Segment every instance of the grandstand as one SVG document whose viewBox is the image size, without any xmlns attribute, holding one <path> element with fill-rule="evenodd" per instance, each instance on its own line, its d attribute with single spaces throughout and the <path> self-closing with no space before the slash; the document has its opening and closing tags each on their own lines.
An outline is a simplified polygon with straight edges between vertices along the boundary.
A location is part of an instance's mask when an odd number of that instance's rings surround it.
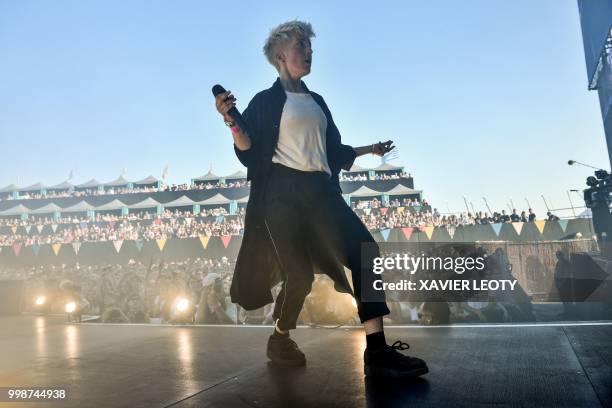
<svg viewBox="0 0 612 408">
<path fill-rule="evenodd" d="M 244 226 L 244 215 L 250 188 L 244 172 L 238 171 L 226 176 L 216 176 L 212 170 L 181 185 L 168 185 L 152 176 L 132 182 L 121 176 L 107 183 L 100 183 L 94 179 L 75 186 L 66 181 L 51 187 L 39 183 L 23 188 L 8 186 L 3 189 L 0 201 L 0 280 L 12 279 L 23 280 L 27 290 L 36 292 L 41 280 L 52 279 L 54 288 L 64 279 L 76 282 L 85 292 L 93 313 L 104 315 L 109 301 L 103 299 L 114 292 L 113 304 L 128 316 L 130 312 L 130 298 L 151 316 L 162 316 L 163 321 L 171 321 L 168 309 L 163 314 L 142 292 L 159 293 L 166 283 L 173 288 L 167 299 L 175 299 L 186 281 L 202 281 L 216 276 L 223 280 L 225 288 L 217 293 L 227 306 L 223 315 L 203 319 L 208 322 L 267 322 L 269 309 L 246 313 L 232 310 L 228 289 L 236 257 L 241 243 Z M 513 218 L 500 214 L 489 215 L 475 214 L 442 215 L 423 198 L 423 190 L 415 189 L 413 176 L 400 166 L 384 163 L 371 169 L 355 166 L 341 173 L 340 182 L 344 199 L 370 230 L 378 242 L 420 243 L 483 242 L 482 246 L 492 253 L 499 248 L 510 257 L 525 259 L 526 251 L 541 252 L 542 269 L 533 273 L 532 266 L 516 263 L 514 272 L 529 296 L 550 297 L 551 268 L 555 265 L 555 251 L 593 250 L 591 219 L 544 220 Z M 317 280 L 313 293 L 324 293 L 330 305 L 344 302 L 324 280 Z M 401 311 L 397 309 L 390 318 L 399 323 L 415 318 L 414 309 Z M 318 311 L 308 321 L 315 323 L 336 318 L 336 314 Z M 195 284 L 190 299 L 194 302 L 201 298 L 201 286 Z M 121 292 L 124 279 L 132 280 L 132 289 Z M 155 284 L 150 283 L 150 273 L 157 273 Z M 99 293 L 99 285 L 108 288 L 106 295 Z"/>
<path fill-rule="evenodd" d="M 143 241 L 211 237 L 221 237 L 224 248 L 228 247 L 229 237 L 242 235 L 245 207 L 248 201 L 250 186 L 243 171 L 238 171 L 226 176 L 216 176 L 211 169 L 204 175 L 190 180 L 189 184 L 169 185 L 152 176 L 136 181 L 127 180 L 123 175 L 104 184 L 93 179 L 81 184 L 74 185 L 67 181 L 49 187 L 39 183 L 22 188 L 12 185 L 0 189 L 0 247 L 12 246 L 16 256 L 22 247 L 35 246 L 128 240 Z M 442 215 L 423 198 L 423 190 L 414 189 L 414 178 L 400 166 L 385 163 L 370 169 L 355 165 L 340 175 L 340 184 L 346 201 L 378 239 L 386 241 L 390 238 L 410 240 L 454 240 L 457 228 L 461 228 L 459 238 L 474 240 L 544 240 L 558 239 L 574 234 L 591 237 L 590 220 L 534 220 L 535 224 L 524 227 L 525 216 L 513 218 L 512 228 L 507 224 L 511 217 L 501 214 L 474 214 Z"/>
</svg>

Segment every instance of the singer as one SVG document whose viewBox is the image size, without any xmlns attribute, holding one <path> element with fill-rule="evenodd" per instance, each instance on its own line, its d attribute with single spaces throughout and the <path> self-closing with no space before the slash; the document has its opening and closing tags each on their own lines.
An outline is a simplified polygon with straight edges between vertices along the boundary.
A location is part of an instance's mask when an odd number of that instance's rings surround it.
<svg viewBox="0 0 612 408">
<path fill-rule="evenodd" d="M 322 97 L 308 89 L 302 78 L 310 73 L 313 60 L 311 40 L 315 35 L 309 22 L 291 21 L 282 24 L 272 30 L 263 48 L 266 59 L 278 70 L 278 78 L 271 87 L 256 94 L 240 117 L 235 107 L 236 99 L 229 91 L 216 95 L 216 108 L 232 132 L 236 156 L 247 167 L 251 190 L 246 210 L 244 235 L 231 286 L 232 301 L 251 311 L 272 302 L 271 287 L 282 281 L 282 288 L 276 300 L 274 311 L 275 327 L 267 346 L 267 356 L 275 363 L 286 365 L 304 365 L 306 358 L 289 334 L 290 329 L 295 329 L 297 320 L 316 273 L 325 273 L 333 279 L 337 290 L 351 294 L 355 297 L 359 316 L 365 330 L 367 345 L 364 355 L 365 375 L 401 378 L 423 375 L 429 371 L 424 360 L 399 353 L 410 346 L 398 340 L 391 346 L 387 345 L 384 333 L 382 316 L 390 313 L 383 292 L 378 292 L 379 299 L 361 300 L 362 287 L 371 287 L 374 280 L 380 277 L 372 272 L 372 260 L 362 261 L 361 243 L 376 243 L 368 230 L 342 198 L 338 175 L 341 168 L 350 169 L 356 157 L 367 154 L 382 156 L 394 148 L 392 141 L 380 142 L 367 146 L 353 147 L 341 143 L 340 134 Z M 343 266 L 351 270 L 353 290 L 348 281 Z"/>
</svg>

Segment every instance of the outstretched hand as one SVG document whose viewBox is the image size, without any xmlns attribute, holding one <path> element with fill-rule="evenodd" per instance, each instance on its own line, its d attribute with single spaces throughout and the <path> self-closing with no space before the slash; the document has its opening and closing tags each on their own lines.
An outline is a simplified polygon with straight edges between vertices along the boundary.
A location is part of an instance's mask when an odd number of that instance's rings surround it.
<svg viewBox="0 0 612 408">
<path fill-rule="evenodd" d="M 378 156 L 383 156 L 395 148 L 395 146 L 393 146 L 393 141 L 389 140 L 385 142 L 379 142 L 373 145 L 372 146 L 372 153 Z"/>
</svg>

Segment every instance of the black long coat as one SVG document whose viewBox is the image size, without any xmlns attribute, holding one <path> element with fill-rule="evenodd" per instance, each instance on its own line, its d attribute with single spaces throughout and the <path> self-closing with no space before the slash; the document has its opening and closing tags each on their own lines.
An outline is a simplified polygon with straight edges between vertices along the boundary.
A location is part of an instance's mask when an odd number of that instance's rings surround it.
<svg viewBox="0 0 612 408">
<path fill-rule="evenodd" d="M 247 126 L 252 148 L 242 152 L 234 146 L 235 153 L 243 165 L 247 167 L 247 179 L 251 181 L 250 195 L 246 210 L 244 234 L 234 273 L 230 291 L 232 302 L 237 303 L 247 310 L 257 309 L 273 301 L 270 289 L 281 280 L 280 266 L 264 223 L 264 196 L 274 154 L 279 136 L 279 127 L 286 94 L 278 78 L 273 86 L 255 95 L 242 114 Z M 334 123 L 330 111 L 321 96 L 309 90 L 302 81 L 303 86 L 322 109 L 327 119 L 326 141 L 327 159 L 332 175 L 332 180 L 337 187 L 337 193 L 342 195 L 338 177 L 341 168 L 349 170 L 357 155 L 352 147 L 341 143 L 340 133 Z M 333 279 L 336 289 L 342 292 L 352 293 L 342 265 L 331 251 L 319 244 L 319 240 L 313 240 L 306 236 L 301 243 L 308 247 L 313 273 L 325 273 Z"/>
</svg>

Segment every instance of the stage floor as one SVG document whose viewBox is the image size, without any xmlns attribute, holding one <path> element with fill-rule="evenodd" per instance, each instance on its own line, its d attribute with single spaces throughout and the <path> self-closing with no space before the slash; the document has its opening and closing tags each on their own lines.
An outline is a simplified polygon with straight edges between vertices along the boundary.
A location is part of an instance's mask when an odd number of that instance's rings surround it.
<svg viewBox="0 0 612 408">
<path fill-rule="evenodd" d="M 61 403 L 0 403 L 0 407 L 190 407 L 365 407 L 519 406 L 582 407 L 612 406 L 612 323 L 584 325 L 409 327 L 386 329 L 389 342 L 400 339 L 411 344 L 409 352 L 428 361 L 430 373 L 413 381 L 397 383 L 372 382 L 363 378 L 362 355 L 365 343 L 361 328 L 320 329 L 300 328 L 292 334 L 307 356 L 307 366 L 299 368 L 278 368 L 266 362 L 265 347 L 271 327 L 250 326 L 246 327 L 210 326 L 181 327 L 140 325 L 65 324 L 60 317 L 16 316 L 0 318 L 0 386 L 69 387 L 69 399 Z"/>
</svg>

